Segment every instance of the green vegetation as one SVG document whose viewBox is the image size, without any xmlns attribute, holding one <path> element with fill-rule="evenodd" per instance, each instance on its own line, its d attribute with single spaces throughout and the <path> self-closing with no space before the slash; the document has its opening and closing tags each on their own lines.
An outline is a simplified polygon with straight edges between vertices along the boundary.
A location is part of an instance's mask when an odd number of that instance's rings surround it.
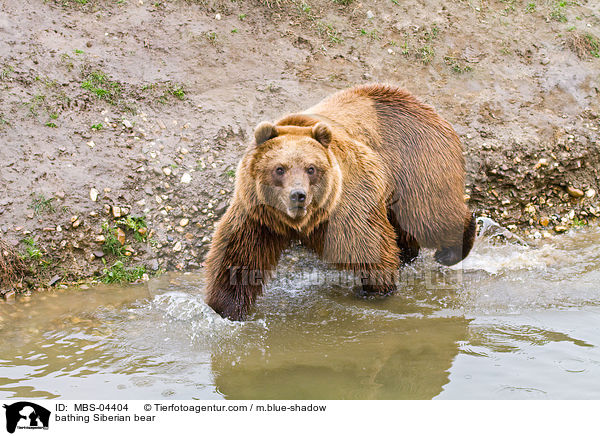
<svg viewBox="0 0 600 436">
<path fill-rule="evenodd" d="M 93 130 L 97 130 L 98 131 L 102 129 L 103 128 L 103 124 L 102 123 L 99 123 L 91 125 L 91 129 Z"/>
<path fill-rule="evenodd" d="M 48 127 L 55 128 L 59 127 L 53 122 L 49 121 L 44 124 Z"/>
<path fill-rule="evenodd" d="M 435 55 L 435 52 L 432 46 L 428 45 L 424 45 L 418 52 L 418 54 L 423 64 L 427 65 L 428 64 L 432 61 Z"/>
<path fill-rule="evenodd" d="M 33 209 L 35 214 L 39 215 L 45 212 L 53 213 L 56 211 L 51 202 L 55 199 L 52 197 L 47 199 L 43 194 L 33 194 L 33 199 L 29 206 L 29 209 Z"/>
<path fill-rule="evenodd" d="M 168 93 L 174 96 L 180 100 L 184 100 L 185 98 L 185 92 L 183 88 L 184 87 L 180 85 L 170 84 L 167 90 Z"/>
<path fill-rule="evenodd" d="M 532 2 L 531 2 L 527 4 L 526 8 L 526 12 L 528 13 L 532 13 L 536 11 L 536 4 Z"/>
<path fill-rule="evenodd" d="M 14 71 L 14 68 L 10 66 L 5 66 L 0 72 L 0 81 L 3 81 L 9 79 Z"/>
<path fill-rule="evenodd" d="M 565 7 L 569 4 L 565 1 L 558 1 L 557 3 L 556 1 L 552 10 L 549 15 L 549 18 L 555 21 L 562 22 L 567 22 L 568 20 L 564 11 Z"/>
<path fill-rule="evenodd" d="M 103 72 L 91 72 L 82 83 L 81 87 L 97 97 L 98 98 L 106 101 L 112 104 L 116 104 L 122 97 L 122 92 L 121 85 L 115 81 L 111 81 Z"/>
<path fill-rule="evenodd" d="M 133 216 L 129 215 L 129 216 L 120 219 L 115 223 L 120 227 L 129 230 L 133 231 L 134 238 L 139 242 L 145 241 L 147 237 L 147 225 L 145 216 Z"/>
<path fill-rule="evenodd" d="M 590 33 L 583 33 L 573 32 L 567 39 L 567 44 L 577 55 L 580 59 L 586 59 L 591 57 L 600 58 L 600 39 Z"/>
<path fill-rule="evenodd" d="M 225 171 L 225 175 L 229 176 L 227 177 L 235 178 L 235 172 L 236 174 L 235 170 L 232 169 L 230 170 Z"/>
<path fill-rule="evenodd" d="M 338 4 L 346 6 L 351 4 L 355 0 L 333 0 L 333 2 Z"/>
<path fill-rule="evenodd" d="M 366 30 L 361 28 L 360 31 L 361 35 L 366 36 L 373 40 L 380 40 L 377 30 L 374 29 L 369 31 Z"/>
<path fill-rule="evenodd" d="M 109 254 L 121 258 L 125 257 L 125 250 L 124 246 L 119 241 L 117 236 L 118 228 L 116 227 L 109 227 L 108 223 L 103 223 L 102 226 L 105 241 L 102 247 L 102 251 L 107 254 Z"/>
<path fill-rule="evenodd" d="M 125 267 L 122 261 L 117 261 L 109 268 L 104 268 L 101 276 L 100 277 L 100 281 L 107 284 L 114 283 L 133 282 L 142 278 L 143 275 L 146 274 L 146 269 L 144 266 L 134 267 Z"/>
<path fill-rule="evenodd" d="M 21 240 L 25 246 L 26 251 L 25 252 L 25 258 L 31 260 L 40 260 L 43 255 L 42 251 L 38 248 L 33 238 L 34 237 L 28 237 Z"/>
<path fill-rule="evenodd" d="M 456 57 L 449 56 L 445 56 L 444 61 L 455 73 L 460 74 L 467 72 L 472 71 L 472 68 L 463 60 Z"/>
</svg>

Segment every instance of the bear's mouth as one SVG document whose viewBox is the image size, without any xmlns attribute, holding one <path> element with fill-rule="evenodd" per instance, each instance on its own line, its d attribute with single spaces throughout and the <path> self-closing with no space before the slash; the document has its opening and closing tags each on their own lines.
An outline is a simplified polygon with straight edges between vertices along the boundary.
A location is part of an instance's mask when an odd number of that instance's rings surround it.
<svg viewBox="0 0 600 436">
<path fill-rule="evenodd" d="M 307 210 L 306 206 L 291 206 L 287 208 L 287 212 L 290 217 L 295 219 L 300 218 L 305 216 L 307 212 Z"/>
</svg>

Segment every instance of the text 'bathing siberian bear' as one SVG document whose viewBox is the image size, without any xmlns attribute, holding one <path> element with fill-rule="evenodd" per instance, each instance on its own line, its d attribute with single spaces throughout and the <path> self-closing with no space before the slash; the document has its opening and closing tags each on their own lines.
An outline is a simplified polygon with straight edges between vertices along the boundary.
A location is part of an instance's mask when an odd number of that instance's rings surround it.
<svg viewBox="0 0 600 436">
<path fill-rule="evenodd" d="M 476 223 L 464 200 L 464 161 L 460 140 L 452 127 L 429 106 L 421 103 L 405 90 L 391 86 L 376 84 L 354 87 L 334 94 L 302 113 L 289 115 L 274 124 L 263 122 L 255 129 L 255 141 L 247 150 L 237 168 L 234 198 L 217 226 L 206 262 L 207 303 L 218 313 L 233 320 L 243 319 L 262 290 L 263 281 L 275 267 L 282 251 L 297 240 L 334 266 L 354 271 L 361 281 L 363 295 L 385 295 L 394 291 L 400 265 L 414 260 L 420 247 L 436 248 L 435 259 L 445 265 L 454 265 L 468 255 L 475 237 Z"/>
</svg>

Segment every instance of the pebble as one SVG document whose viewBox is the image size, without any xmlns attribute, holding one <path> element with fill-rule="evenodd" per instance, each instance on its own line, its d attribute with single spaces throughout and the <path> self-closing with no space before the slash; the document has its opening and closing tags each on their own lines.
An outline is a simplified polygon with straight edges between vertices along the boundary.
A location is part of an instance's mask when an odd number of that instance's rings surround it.
<svg viewBox="0 0 600 436">
<path fill-rule="evenodd" d="M 95 250 L 94 252 L 93 250 L 93 255 L 97 258 L 101 258 L 105 256 L 105 253 L 101 250 Z"/>
<path fill-rule="evenodd" d="M 120 244 L 123 245 L 125 244 L 126 237 L 125 233 L 122 229 L 118 228 L 117 231 L 117 238 Z"/>
<path fill-rule="evenodd" d="M 97 235 L 94 240 L 95 240 L 96 243 L 104 243 L 105 241 L 105 236 L 103 235 Z"/>
<path fill-rule="evenodd" d="M 112 206 L 112 214 L 114 218 L 119 218 L 122 216 L 122 212 L 120 207 L 116 206 Z"/>
<path fill-rule="evenodd" d="M 590 189 L 585 192 L 586 197 L 591 198 L 593 198 L 595 196 L 596 192 L 594 189 Z"/>
<path fill-rule="evenodd" d="M 217 13 L 215 16 L 215 19 L 219 21 L 220 19 L 221 21 L 221 14 Z"/>
<path fill-rule="evenodd" d="M 572 197 L 579 198 L 584 196 L 584 192 L 582 190 L 569 186 L 567 189 L 568 194 L 572 196 Z"/>
<path fill-rule="evenodd" d="M 188 225 L 189 224 L 189 220 L 188 218 L 184 218 L 180 220 L 179 225 L 182 227 L 184 227 Z"/>
<path fill-rule="evenodd" d="M 162 167 L 162 171 L 166 176 L 170 176 L 172 172 L 171 168 L 169 167 L 164 167 L 163 169 Z"/>
<path fill-rule="evenodd" d="M 150 269 L 154 271 L 157 271 L 159 268 L 159 263 L 157 259 L 151 259 L 149 265 Z"/>
<path fill-rule="evenodd" d="M 175 252 L 178 252 L 182 250 L 182 245 L 180 241 L 178 241 L 173 248 L 174 253 Z"/>
<path fill-rule="evenodd" d="M 47 284 L 48 287 L 50 287 L 57 283 L 60 279 L 61 277 L 58 275 L 54 275 Z"/>
<path fill-rule="evenodd" d="M 366 13 L 367 20 L 368 19 L 373 19 L 374 17 L 374 13 L 370 10 L 369 9 Z"/>
<path fill-rule="evenodd" d="M 95 144 L 93 140 L 90 140 L 90 141 L 86 143 L 92 150 L 95 146 Z"/>
<path fill-rule="evenodd" d="M 81 221 L 80 220 L 76 220 L 76 221 L 72 223 L 72 227 L 74 228 L 78 228 L 81 224 Z"/>
<path fill-rule="evenodd" d="M 133 128 L 133 126 L 131 122 L 129 120 L 125 119 L 122 122 L 123 126 L 129 129 Z"/>
<path fill-rule="evenodd" d="M 567 229 L 567 227 L 566 226 L 558 225 L 554 227 L 554 230 L 559 233 L 565 232 Z"/>
<path fill-rule="evenodd" d="M 549 218 L 545 217 L 542 217 L 539 221 L 540 224 L 545 227 L 549 225 Z"/>
<path fill-rule="evenodd" d="M 89 196 L 90 194 L 90 199 L 95 202 L 97 201 L 99 195 L 99 191 L 96 189 L 95 188 L 91 188 L 90 191 Z"/>
<path fill-rule="evenodd" d="M 192 178 L 190 174 L 185 172 L 181 178 L 181 183 L 184 184 L 188 184 L 191 182 Z"/>
</svg>

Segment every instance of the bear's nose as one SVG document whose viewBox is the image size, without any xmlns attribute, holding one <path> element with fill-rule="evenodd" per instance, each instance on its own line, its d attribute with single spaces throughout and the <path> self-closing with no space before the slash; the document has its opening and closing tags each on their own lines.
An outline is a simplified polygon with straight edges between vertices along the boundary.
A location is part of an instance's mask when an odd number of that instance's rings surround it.
<svg viewBox="0 0 600 436">
<path fill-rule="evenodd" d="M 306 195 L 305 191 L 300 189 L 297 189 L 290 192 L 290 200 L 294 203 L 304 203 L 306 199 Z"/>
</svg>

